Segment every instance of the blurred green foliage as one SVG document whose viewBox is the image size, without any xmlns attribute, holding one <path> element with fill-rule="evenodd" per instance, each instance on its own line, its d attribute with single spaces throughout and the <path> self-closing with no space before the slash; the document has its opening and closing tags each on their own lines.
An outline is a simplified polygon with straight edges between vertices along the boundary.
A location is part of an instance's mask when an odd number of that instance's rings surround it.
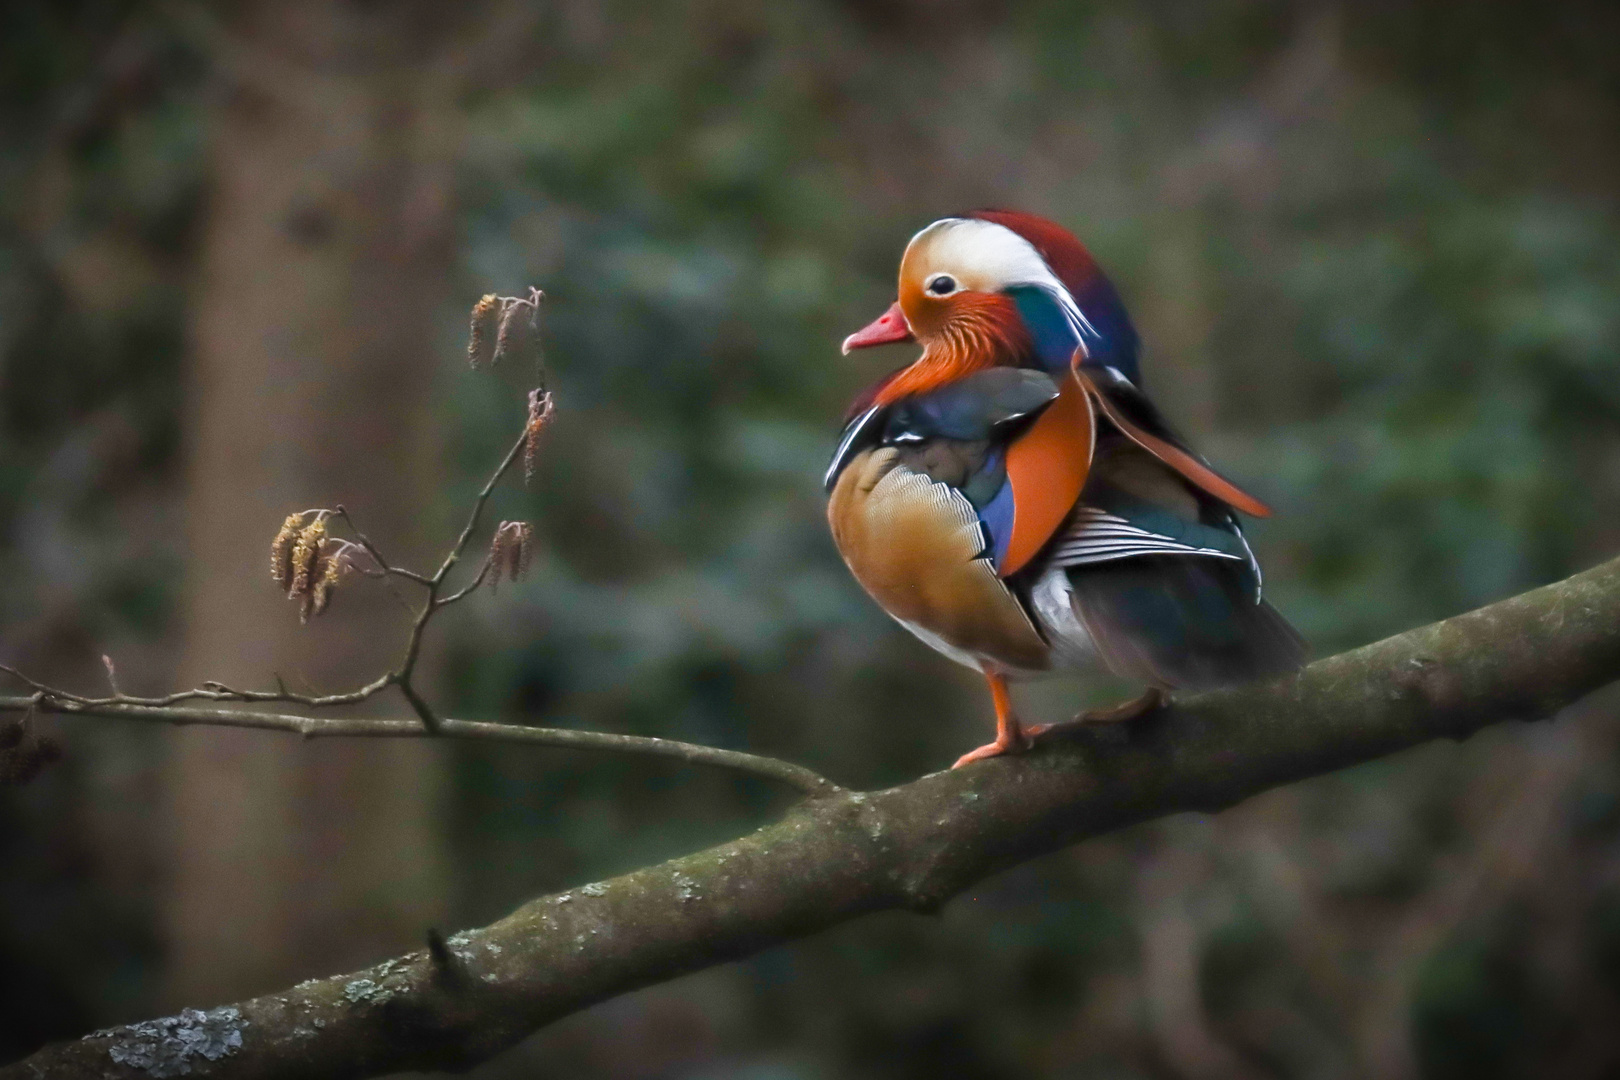
<svg viewBox="0 0 1620 1080">
<path fill-rule="evenodd" d="M 946 763 L 988 725 L 978 687 L 884 620 L 847 577 L 825 534 L 819 478 L 846 400 L 886 368 L 835 343 L 889 303 L 897 254 L 916 227 L 965 205 L 1020 205 L 1071 225 L 1113 275 L 1145 335 L 1147 384 L 1217 461 L 1281 510 L 1254 530 L 1273 597 L 1325 654 L 1570 573 L 1620 549 L 1620 66 L 1620 16 L 1606 4 L 953 3 L 561 4 L 523 22 L 524 73 L 462 95 L 458 203 L 462 279 L 445 299 L 443 410 L 449 433 L 446 508 L 463 505 L 519 423 L 527 371 L 476 377 L 456 368 L 461 308 L 482 291 L 544 287 L 549 378 L 561 407 L 532 489 L 500 492 L 494 515 L 535 521 L 543 543 L 532 579 L 463 609 L 444 660 L 449 712 L 666 735 L 794 757 L 854 786 L 893 784 Z M 1409 986 L 1417 1057 L 1428 1077 L 1550 1075 L 1579 1029 L 1588 1055 L 1560 1075 L 1597 1075 L 1620 1064 L 1620 1042 L 1590 1032 L 1615 1013 L 1616 734 L 1588 724 L 1581 763 L 1562 774 L 1536 846 L 1563 853 L 1562 872 L 1514 877 L 1490 862 L 1479 902 L 1444 901 L 1459 864 L 1489 857 L 1493 809 L 1522 761 L 1558 751 L 1545 734 L 1505 733 L 1351 771 L 1211 821 L 1176 819 L 1041 862 L 954 903 L 940 922 L 877 918 L 560 1026 L 489 1076 L 1183 1076 L 1153 971 L 1183 920 L 1205 1022 L 1253 1075 L 1362 1076 L 1370 1038 L 1351 1011 L 1378 987 Z M 0 624 L 7 652 L 43 658 L 173 635 L 188 287 L 206 214 L 211 58 L 154 3 L 10 4 L 0 18 L 0 417 Z M 459 921 L 491 919 L 534 892 L 609 874 L 734 834 L 781 804 L 765 786 L 631 761 L 456 747 L 453 831 Z M 52 789 L 0 796 L 0 1048 L 129 1016 L 161 961 L 149 941 L 150 886 L 117 896 L 73 858 L 72 769 Z M 1031 712 L 1054 714 L 1121 688 L 1090 681 L 1030 691 Z M 1386 972 L 1369 955 L 1427 917 L 1437 927 Z"/>
</svg>

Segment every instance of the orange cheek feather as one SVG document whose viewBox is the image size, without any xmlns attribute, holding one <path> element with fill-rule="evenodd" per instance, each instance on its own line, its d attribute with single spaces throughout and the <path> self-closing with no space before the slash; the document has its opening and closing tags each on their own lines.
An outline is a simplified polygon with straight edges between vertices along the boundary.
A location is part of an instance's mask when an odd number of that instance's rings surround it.
<svg viewBox="0 0 1620 1080">
<path fill-rule="evenodd" d="M 900 302 L 925 349 L 922 356 L 881 388 L 872 404 L 885 406 L 908 396 L 926 393 L 979 371 L 1002 365 L 1017 366 L 1031 351 L 1031 342 L 1013 301 L 999 294 L 963 293 L 945 300 L 925 298 L 917 288 L 902 285 Z"/>
</svg>

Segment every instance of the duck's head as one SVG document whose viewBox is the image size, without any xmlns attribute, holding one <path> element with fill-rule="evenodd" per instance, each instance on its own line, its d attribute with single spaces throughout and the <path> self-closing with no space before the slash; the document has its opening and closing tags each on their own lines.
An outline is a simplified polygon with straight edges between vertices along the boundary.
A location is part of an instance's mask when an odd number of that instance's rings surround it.
<svg viewBox="0 0 1620 1080">
<path fill-rule="evenodd" d="M 1117 294 L 1078 240 L 1059 225 L 1033 215 L 1008 211 L 984 210 L 935 221 L 911 239 L 901 261 L 897 301 L 881 317 L 843 341 L 843 351 L 911 340 L 924 346 L 921 358 L 882 386 L 876 403 L 882 404 L 935 388 L 982 369 L 997 366 L 1037 366 L 1056 372 L 1066 370 L 1078 348 L 1086 363 L 1112 367 L 1137 383 L 1136 336 Z"/>
</svg>

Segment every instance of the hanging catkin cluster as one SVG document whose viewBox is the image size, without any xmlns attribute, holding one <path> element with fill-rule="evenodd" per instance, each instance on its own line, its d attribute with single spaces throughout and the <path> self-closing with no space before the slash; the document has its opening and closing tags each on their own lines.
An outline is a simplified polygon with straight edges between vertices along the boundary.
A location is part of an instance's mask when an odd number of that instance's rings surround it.
<svg viewBox="0 0 1620 1080">
<path fill-rule="evenodd" d="M 489 582 L 492 587 L 498 584 L 503 574 L 510 581 L 517 582 L 529 568 L 532 551 L 532 528 L 529 523 L 520 521 L 503 521 L 494 533 L 489 556 L 490 567 Z"/>
<path fill-rule="evenodd" d="M 298 604 L 302 623 L 324 611 L 344 574 L 355 569 L 375 578 L 398 574 L 436 590 L 445 571 L 431 579 L 388 566 L 363 536 L 358 543 L 329 534 L 333 510 L 317 509 L 288 515 L 273 540 L 271 550 L 271 577 Z M 531 286 L 523 297 L 488 294 L 480 298 L 471 311 L 467 353 L 470 366 L 476 369 L 515 359 L 533 362 L 541 385 L 529 392 L 521 446 L 525 483 L 533 478 L 541 435 L 554 414 L 553 398 L 545 386 L 543 358 L 540 341 L 539 309 L 545 293 Z M 503 521 L 492 536 L 488 565 L 480 580 L 454 596 L 455 600 L 483 583 L 494 586 L 503 578 L 515 582 L 525 573 L 532 558 L 532 528 L 527 522 Z M 510 456 L 496 473 L 496 481 L 514 463 Z M 340 506 L 334 514 L 346 521 L 347 517 Z M 459 545 L 445 568 L 461 553 Z"/>
<path fill-rule="evenodd" d="M 271 575 L 274 581 L 287 589 L 288 598 L 300 602 L 300 622 L 322 613 L 326 609 L 343 573 L 349 569 L 348 552 L 352 544 L 329 536 L 326 521 L 330 511 L 317 510 L 297 513 L 288 516 L 273 540 L 271 552 Z"/>
<path fill-rule="evenodd" d="M 539 322 L 539 306 L 544 297 L 543 291 L 530 287 L 528 297 L 502 297 L 495 294 L 485 294 L 472 309 L 468 345 L 469 366 L 476 369 L 512 358 L 534 360 L 538 369 L 541 365 Z"/>
<path fill-rule="evenodd" d="M 501 299 L 493 293 L 482 296 L 472 309 L 467 352 L 469 365 L 475 370 L 493 362 L 495 343 L 498 338 L 502 311 Z"/>
</svg>

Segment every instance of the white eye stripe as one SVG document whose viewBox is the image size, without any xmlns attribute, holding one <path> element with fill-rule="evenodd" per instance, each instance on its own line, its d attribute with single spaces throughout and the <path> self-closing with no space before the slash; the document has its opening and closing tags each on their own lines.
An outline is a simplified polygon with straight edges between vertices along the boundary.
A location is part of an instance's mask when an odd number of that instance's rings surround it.
<svg viewBox="0 0 1620 1080">
<path fill-rule="evenodd" d="M 964 276 L 973 288 L 988 292 L 998 292 L 1017 285 L 1032 285 L 1047 291 L 1061 309 L 1078 344 L 1090 355 L 1089 343 L 1102 337 L 1079 307 L 1077 302 L 1028 240 L 1002 225 L 979 219 L 947 218 L 934 222 L 912 238 L 907 250 L 925 252 L 927 264 L 951 266 L 959 289 Z M 925 279 L 925 287 L 940 276 L 948 276 L 938 271 Z"/>
</svg>

